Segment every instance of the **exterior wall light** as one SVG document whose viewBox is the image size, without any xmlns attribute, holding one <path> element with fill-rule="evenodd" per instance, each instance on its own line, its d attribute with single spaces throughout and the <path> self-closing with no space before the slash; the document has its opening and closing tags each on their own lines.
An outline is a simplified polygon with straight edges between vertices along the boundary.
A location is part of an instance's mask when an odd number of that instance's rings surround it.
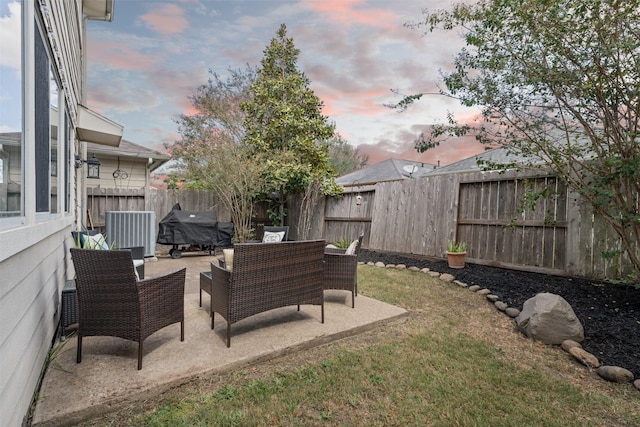
<svg viewBox="0 0 640 427">
<path fill-rule="evenodd" d="M 77 169 L 81 167 L 83 162 L 88 165 L 87 172 L 87 178 L 98 179 L 100 178 L 99 172 L 100 162 L 94 153 L 92 157 L 87 160 L 83 160 L 76 154 L 75 161 L 75 168 Z"/>
</svg>

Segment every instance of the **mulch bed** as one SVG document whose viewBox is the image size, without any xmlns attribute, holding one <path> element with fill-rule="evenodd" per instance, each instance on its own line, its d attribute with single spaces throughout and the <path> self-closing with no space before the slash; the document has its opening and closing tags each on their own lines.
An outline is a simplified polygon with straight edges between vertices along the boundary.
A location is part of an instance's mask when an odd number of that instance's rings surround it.
<svg viewBox="0 0 640 427">
<path fill-rule="evenodd" d="M 571 306 L 584 327 L 585 339 L 581 344 L 585 350 L 598 357 L 602 365 L 620 366 L 633 372 L 636 378 L 640 378 L 640 289 L 629 285 L 619 285 L 589 279 L 554 276 L 467 263 L 463 269 L 452 269 L 443 261 L 404 255 L 379 252 L 362 249 L 358 255 L 358 261 L 373 262 L 381 261 L 387 264 L 402 264 L 424 268 L 443 273 L 450 273 L 457 279 L 469 285 L 476 284 L 489 290 L 510 306 L 521 310 L 525 301 L 541 292 L 548 292 L 562 296 Z"/>
</svg>

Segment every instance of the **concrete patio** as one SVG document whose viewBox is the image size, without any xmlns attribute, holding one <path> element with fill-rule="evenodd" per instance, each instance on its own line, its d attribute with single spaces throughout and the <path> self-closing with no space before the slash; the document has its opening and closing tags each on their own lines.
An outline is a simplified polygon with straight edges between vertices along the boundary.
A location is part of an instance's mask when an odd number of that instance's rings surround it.
<svg viewBox="0 0 640 427">
<path fill-rule="evenodd" d="M 199 308 L 199 272 L 209 270 L 209 263 L 216 257 L 200 253 L 185 253 L 179 260 L 160 255 L 157 262 L 146 262 L 145 267 L 147 277 L 187 266 L 185 297 L 185 342 L 180 342 L 180 325 L 174 324 L 161 330 L 144 341 L 143 370 L 137 371 L 137 344 L 123 339 L 108 337 L 88 337 L 83 340 L 83 357 L 80 365 L 75 362 L 77 341 L 75 337 L 67 339 L 45 374 L 32 422 L 33 426 L 54 426 L 74 424 L 115 408 L 121 403 L 134 398 L 139 393 L 151 390 L 159 391 L 183 382 L 193 376 L 207 372 L 224 372 L 294 351 L 308 348 L 353 335 L 407 315 L 405 310 L 361 295 L 356 298 L 356 307 L 352 310 L 350 293 L 343 291 L 325 291 L 325 324 L 320 322 L 320 306 L 286 307 L 263 313 L 241 321 L 232 327 L 231 348 L 225 346 L 226 322 L 217 314 L 215 330 L 211 330 L 208 312 L 209 296 L 203 293 L 203 306 Z"/>
</svg>

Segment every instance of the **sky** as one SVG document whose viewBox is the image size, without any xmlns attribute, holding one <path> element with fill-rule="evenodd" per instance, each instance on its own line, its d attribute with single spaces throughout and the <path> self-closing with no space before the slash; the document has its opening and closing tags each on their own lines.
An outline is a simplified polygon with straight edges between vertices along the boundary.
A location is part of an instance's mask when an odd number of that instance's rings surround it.
<svg viewBox="0 0 640 427">
<path fill-rule="evenodd" d="M 453 2 L 442 0 L 170 0 L 163 1 L 115 0 L 113 22 L 87 21 L 88 60 L 87 75 L 87 106 L 124 126 L 124 139 L 160 151 L 180 138 L 175 120 L 178 115 L 193 112 L 189 98 L 199 86 L 206 83 L 211 69 L 224 78 L 231 69 L 259 66 L 265 49 L 282 23 L 286 24 L 288 35 L 300 51 L 298 67 L 311 81 L 310 86 L 325 105 L 322 112 L 336 125 L 336 131 L 362 154 L 368 154 L 370 165 L 392 157 L 445 165 L 481 152 L 484 148 L 471 139 L 452 141 L 426 153 L 418 153 L 413 146 L 416 137 L 432 123 L 445 123 L 449 111 L 464 121 L 473 121 L 479 111 L 461 107 L 457 101 L 436 95 L 426 96 L 403 114 L 382 105 L 401 100 L 390 91 L 395 88 L 402 93 L 436 92 L 441 85 L 440 72 L 451 70 L 454 56 L 464 44 L 458 32 L 438 32 L 423 36 L 421 30 L 408 28 L 402 24 L 421 20 L 423 9 L 448 8 Z"/>
</svg>

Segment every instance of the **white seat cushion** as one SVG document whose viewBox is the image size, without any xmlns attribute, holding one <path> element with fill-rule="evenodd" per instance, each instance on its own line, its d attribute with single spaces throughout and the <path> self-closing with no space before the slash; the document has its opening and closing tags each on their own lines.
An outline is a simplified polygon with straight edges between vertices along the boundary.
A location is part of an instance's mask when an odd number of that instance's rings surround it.
<svg viewBox="0 0 640 427">
<path fill-rule="evenodd" d="M 359 242 L 357 241 L 359 240 L 354 240 L 349 246 L 345 252 L 346 255 L 354 255 L 356 251 Z"/>
<path fill-rule="evenodd" d="M 276 232 L 272 232 L 266 231 L 264 233 L 262 242 L 265 243 L 276 242 L 280 242 L 282 241 L 284 237 L 285 231 Z"/>
</svg>

